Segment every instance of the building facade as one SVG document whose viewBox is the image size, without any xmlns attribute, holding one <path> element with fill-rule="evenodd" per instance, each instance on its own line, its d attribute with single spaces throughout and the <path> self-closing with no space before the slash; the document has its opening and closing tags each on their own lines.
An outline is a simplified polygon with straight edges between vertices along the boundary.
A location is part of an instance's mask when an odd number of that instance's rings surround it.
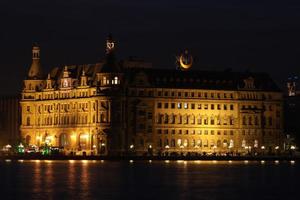
<svg viewBox="0 0 300 200">
<path fill-rule="evenodd" d="M 19 100 L 20 100 L 18 96 L 8 95 L 10 96 L 6 95 L 4 96 L 0 96 L 0 145 L 1 149 L 4 145 L 10 144 L 10 145 L 18 143 L 20 139 L 20 134 L 19 130 L 20 124 L 20 113 Z"/>
<path fill-rule="evenodd" d="M 39 47 L 33 47 L 33 60 L 27 78 L 24 82 L 21 104 L 22 118 L 21 133 L 24 144 L 40 146 L 47 145 L 62 147 L 66 153 L 106 155 L 121 155 L 130 154 L 143 155 L 203 153 L 221 153 L 236 152 L 241 153 L 266 151 L 271 152 L 279 151 L 283 145 L 283 97 L 281 92 L 273 81 L 266 73 L 246 73 L 227 71 L 221 72 L 189 70 L 190 65 L 186 64 L 184 70 L 174 69 L 155 69 L 148 63 L 144 64 L 140 61 L 130 60 L 123 62 L 117 62 L 114 56 L 115 44 L 110 36 L 106 44 L 106 55 L 104 60 L 96 64 L 58 67 L 52 69 L 46 77 L 41 74 L 40 51 Z"/>
</svg>

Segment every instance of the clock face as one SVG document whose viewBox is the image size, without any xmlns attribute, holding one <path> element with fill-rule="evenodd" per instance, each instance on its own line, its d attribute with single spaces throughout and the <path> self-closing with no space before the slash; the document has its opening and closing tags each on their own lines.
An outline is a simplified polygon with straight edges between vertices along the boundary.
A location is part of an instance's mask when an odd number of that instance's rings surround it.
<svg viewBox="0 0 300 200">
<path fill-rule="evenodd" d="M 63 87 L 68 87 L 68 82 L 69 81 L 65 80 L 63 82 Z"/>
<path fill-rule="evenodd" d="M 112 42 L 107 42 L 107 49 L 111 50 L 112 49 L 114 48 L 114 43 Z"/>
</svg>

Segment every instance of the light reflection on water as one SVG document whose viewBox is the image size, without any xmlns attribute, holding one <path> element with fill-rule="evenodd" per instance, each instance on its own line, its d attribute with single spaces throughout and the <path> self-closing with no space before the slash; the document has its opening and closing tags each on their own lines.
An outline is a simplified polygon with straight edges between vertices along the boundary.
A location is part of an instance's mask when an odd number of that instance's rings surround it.
<svg viewBox="0 0 300 200">
<path fill-rule="evenodd" d="M 298 161 L 230 161 L 219 161 L 215 160 L 207 161 L 199 160 L 193 161 L 177 160 L 157 161 L 153 160 L 145 161 L 95 161 L 83 160 L 55 161 L 24 160 L 20 161 L 0 161 L 0 192 L 7 197 L 27 199 L 129 199 L 194 199 L 252 199 L 257 195 L 264 194 L 266 199 L 276 199 L 285 198 L 289 196 L 298 198 L 297 184 L 300 177 L 300 171 Z"/>
</svg>

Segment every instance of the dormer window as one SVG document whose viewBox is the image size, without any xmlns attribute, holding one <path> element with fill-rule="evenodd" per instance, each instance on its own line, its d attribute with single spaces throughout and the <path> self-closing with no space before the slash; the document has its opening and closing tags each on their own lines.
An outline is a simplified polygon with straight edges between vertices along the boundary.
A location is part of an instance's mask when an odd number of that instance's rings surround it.
<svg viewBox="0 0 300 200">
<path fill-rule="evenodd" d="M 103 83 L 105 86 L 106 82 L 106 77 L 103 77 Z"/>
</svg>

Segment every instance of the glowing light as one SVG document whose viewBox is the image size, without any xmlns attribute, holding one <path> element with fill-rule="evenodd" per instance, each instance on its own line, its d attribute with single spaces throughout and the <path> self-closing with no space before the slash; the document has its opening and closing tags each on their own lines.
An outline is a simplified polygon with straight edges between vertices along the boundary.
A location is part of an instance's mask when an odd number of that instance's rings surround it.
<svg viewBox="0 0 300 200">
<path fill-rule="evenodd" d="M 296 148 L 293 144 L 290 148 L 291 150 L 295 150 Z"/>
<path fill-rule="evenodd" d="M 261 149 L 264 150 L 265 148 L 265 146 L 261 146 Z"/>
<path fill-rule="evenodd" d="M 35 160 L 35 163 L 40 163 L 40 160 Z"/>
<path fill-rule="evenodd" d="M 263 160 L 261 160 L 261 164 L 264 164 L 266 162 Z"/>
<path fill-rule="evenodd" d="M 73 160 L 69 160 L 69 164 L 70 162 L 72 164 L 76 162 Z"/>
<path fill-rule="evenodd" d="M 277 160 L 275 160 L 275 164 L 279 164 L 279 161 Z"/>
<path fill-rule="evenodd" d="M 169 160 L 165 160 L 165 163 L 169 163 L 170 161 Z"/>
<path fill-rule="evenodd" d="M 93 149 L 96 149 L 96 145 L 93 145 Z"/>
<path fill-rule="evenodd" d="M 278 150 L 279 148 L 279 146 L 276 146 L 275 149 Z"/>
<path fill-rule="evenodd" d="M 101 146 L 104 147 L 105 145 L 105 143 L 101 143 Z"/>
<path fill-rule="evenodd" d="M 152 163 L 152 160 L 147 161 L 150 163 Z"/>
<path fill-rule="evenodd" d="M 45 162 L 50 164 L 51 162 L 52 164 L 52 160 L 45 160 Z"/>
<path fill-rule="evenodd" d="M 17 161 L 23 163 L 25 161 L 23 160 L 19 160 Z"/>
<path fill-rule="evenodd" d="M 290 161 L 291 164 L 295 164 L 295 161 L 293 160 Z"/>
<path fill-rule="evenodd" d="M 179 163 L 183 163 L 185 161 L 182 160 L 178 160 L 175 162 Z"/>
<path fill-rule="evenodd" d="M 168 149 L 170 148 L 169 145 L 166 145 L 165 148 Z"/>
<path fill-rule="evenodd" d="M 130 146 L 130 149 L 133 149 L 134 147 L 134 145 L 132 143 Z"/>
<path fill-rule="evenodd" d="M 149 145 L 149 148 L 152 149 L 152 145 Z"/>
<path fill-rule="evenodd" d="M 128 162 L 132 163 L 135 161 L 131 160 Z"/>
<path fill-rule="evenodd" d="M 72 134 L 74 135 L 71 135 L 71 139 L 74 140 L 76 140 L 76 134 Z"/>
<path fill-rule="evenodd" d="M 227 162 L 232 163 L 232 161 L 230 160 Z"/>
<path fill-rule="evenodd" d="M 202 162 L 200 160 L 196 160 L 195 162 L 194 160 L 194 163 L 199 164 Z"/>
<path fill-rule="evenodd" d="M 211 162 L 216 163 L 217 163 L 217 160 L 214 160 Z"/>
<path fill-rule="evenodd" d="M 83 160 L 81 161 L 83 164 L 87 164 L 88 162 L 88 160 Z"/>
<path fill-rule="evenodd" d="M 248 160 L 244 160 L 244 163 L 247 164 L 250 162 Z"/>
<path fill-rule="evenodd" d="M 104 163 L 104 160 L 99 161 L 102 163 Z"/>
<path fill-rule="evenodd" d="M 10 159 L 6 159 L 5 162 L 11 162 L 11 160 Z"/>
</svg>

